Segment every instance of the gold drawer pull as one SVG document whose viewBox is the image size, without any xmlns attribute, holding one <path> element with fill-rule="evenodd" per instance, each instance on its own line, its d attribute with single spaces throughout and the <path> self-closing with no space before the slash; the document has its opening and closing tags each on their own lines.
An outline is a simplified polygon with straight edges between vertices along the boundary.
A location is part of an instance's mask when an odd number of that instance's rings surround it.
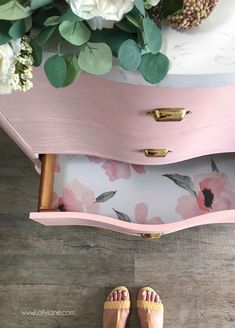
<svg viewBox="0 0 235 328">
<path fill-rule="evenodd" d="M 169 152 L 171 152 L 171 150 L 165 149 L 145 149 L 144 152 L 146 157 L 166 157 Z"/>
<path fill-rule="evenodd" d="M 147 113 L 154 117 L 155 120 L 160 122 L 175 121 L 180 121 L 184 119 L 185 115 L 190 114 L 191 114 L 191 111 L 187 110 L 184 108 L 157 108 L 159 109 L 154 109 L 150 112 Z"/>
<path fill-rule="evenodd" d="M 160 238 L 162 234 L 160 233 L 155 233 L 153 234 L 147 233 L 143 234 L 141 234 L 141 237 L 145 239 L 159 239 Z"/>
</svg>

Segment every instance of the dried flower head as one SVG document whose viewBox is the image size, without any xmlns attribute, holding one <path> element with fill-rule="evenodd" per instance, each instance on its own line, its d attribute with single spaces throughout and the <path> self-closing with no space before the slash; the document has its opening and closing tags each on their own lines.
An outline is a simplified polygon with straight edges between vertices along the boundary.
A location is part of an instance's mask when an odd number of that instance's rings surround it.
<svg viewBox="0 0 235 328">
<path fill-rule="evenodd" d="M 160 27 L 161 26 L 161 22 L 163 18 L 163 1 L 161 0 L 158 4 L 158 5 L 152 7 L 149 11 L 149 15 L 151 19 L 153 19 L 156 24 L 156 25 Z"/>
<path fill-rule="evenodd" d="M 29 79 L 33 78 L 32 77 L 32 67 L 33 63 L 32 48 L 30 45 L 28 36 L 24 36 L 21 41 L 21 47 L 20 52 L 15 58 L 15 68 L 13 76 L 11 82 L 12 87 L 16 92 L 16 90 L 23 91 L 27 91 L 31 89 L 33 85 L 31 81 Z"/>
<path fill-rule="evenodd" d="M 178 29 L 182 30 L 186 30 L 197 26 L 205 19 L 208 17 L 218 3 L 218 0 L 184 0 L 183 8 L 175 13 L 175 14 L 168 16 L 167 19 L 171 26 Z"/>
</svg>

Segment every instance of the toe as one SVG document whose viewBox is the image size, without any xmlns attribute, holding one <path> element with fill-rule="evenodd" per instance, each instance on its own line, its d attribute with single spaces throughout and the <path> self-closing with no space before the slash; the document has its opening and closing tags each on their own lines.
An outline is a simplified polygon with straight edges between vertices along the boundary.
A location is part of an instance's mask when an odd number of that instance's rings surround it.
<svg viewBox="0 0 235 328">
<path fill-rule="evenodd" d="M 118 298 L 117 291 L 114 291 L 113 294 L 113 300 L 116 301 L 117 301 L 117 296 Z"/>
<path fill-rule="evenodd" d="M 152 291 L 150 297 L 150 301 L 153 302 L 154 302 L 156 294 L 156 293 Z"/>
<path fill-rule="evenodd" d="M 154 302 L 159 303 L 161 303 L 161 300 L 158 294 L 156 294 L 155 297 Z"/>
<path fill-rule="evenodd" d="M 122 300 L 128 300 L 129 298 L 128 292 L 126 291 L 122 291 Z"/>
<path fill-rule="evenodd" d="M 159 295 L 157 295 L 157 302 L 160 303 L 161 303 L 161 300 Z"/>
<path fill-rule="evenodd" d="M 117 293 L 117 300 L 120 301 L 122 300 L 122 290 L 118 290 Z"/>
<path fill-rule="evenodd" d="M 110 301 L 112 301 L 112 294 L 111 292 L 108 296 L 107 300 Z"/>
<path fill-rule="evenodd" d="M 147 293 L 146 290 L 142 290 L 140 294 L 140 299 L 145 301 L 147 297 Z"/>
<path fill-rule="evenodd" d="M 151 293 L 153 293 L 149 290 L 148 289 L 147 294 L 146 300 L 149 301 L 151 300 Z"/>
</svg>

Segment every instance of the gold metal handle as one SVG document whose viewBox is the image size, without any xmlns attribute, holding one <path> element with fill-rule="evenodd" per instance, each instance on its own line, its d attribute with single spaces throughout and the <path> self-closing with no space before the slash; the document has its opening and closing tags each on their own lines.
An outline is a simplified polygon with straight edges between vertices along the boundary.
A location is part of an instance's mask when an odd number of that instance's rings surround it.
<svg viewBox="0 0 235 328">
<path fill-rule="evenodd" d="M 161 233 L 149 234 L 151 233 L 147 233 L 145 234 L 141 234 L 141 237 L 145 239 L 159 239 L 160 238 L 162 234 Z"/>
<path fill-rule="evenodd" d="M 171 150 L 167 149 L 144 149 L 143 151 L 146 157 L 166 157 L 169 152 L 171 152 Z"/>
<path fill-rule="evenodd" d="M 157 108 L 159 109 L 154 109 L 146 114 L 153 116 L 155 120 L 160 122 L 175 121 L 180 121 L 184 119 L 185 115 L 189 114 L 193 113 L 192 112 L 184 108 Z"/>
</svg>

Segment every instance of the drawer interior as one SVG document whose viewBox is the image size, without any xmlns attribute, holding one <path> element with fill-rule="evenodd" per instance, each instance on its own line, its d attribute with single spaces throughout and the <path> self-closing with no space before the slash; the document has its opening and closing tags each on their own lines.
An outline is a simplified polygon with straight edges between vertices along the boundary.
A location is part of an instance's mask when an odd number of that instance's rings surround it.
<svg viewBox="0 0 235 328">
<path fill-rule="evenodd" d="M 132 223 L 155 225 L 169 224 L 213 212 L 235 209 L 235 153 L 227 153 L 201 157 L 177 163 L 165 165 L 134 165 L 103 158 L 81 155 L 43 155 L 42 160 L 43 161 L 39 202 L 39 211 L 75 212 L 92 214 Z"/>
</svg>

